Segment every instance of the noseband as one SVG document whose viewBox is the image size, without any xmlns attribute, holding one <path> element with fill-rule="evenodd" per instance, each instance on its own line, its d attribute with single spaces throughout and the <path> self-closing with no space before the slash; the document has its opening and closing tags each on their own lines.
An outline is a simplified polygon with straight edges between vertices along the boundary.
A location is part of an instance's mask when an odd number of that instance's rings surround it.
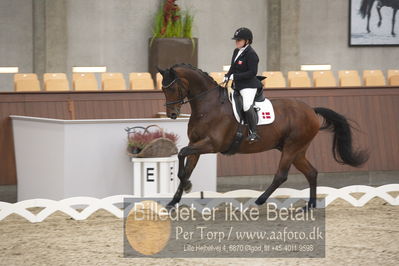
<svg viewBox="0 0 399 266">
<path fill-rule="evenodd" d="M 180 99 L 176 101 L 167 102 L 163 105 L 166 106 L 181 103 L 179 104 L 183 104 L 182 105 L 188 102 L 184 100 L 185 96 L 184 98 L 181 87 L 182 86 L 180 78 L 176 78 L 170 83 L 166 86 L 162 86 L 163 89 L 169 89 L 174 83 L 178 83 L 179 87 L 178 85 L 179 97 Z"/>
<path fill-rule="evenodd" d="M 184 88 L 184 87 L 181 82 L 181 80 L 180 78 L 176 78 L 166 86 L 162 86 L 163 89 L 169 89 L 174 83 L 178 83 L 179 87 L 178 85 L 179 97 L 181 99 L 174 101 L 167 102 L 163 105 L 166 106 L 175 104 L 179 104 L 183 105 L 189 102 L 206 94 L 212 90 L 216 88 L 219 88 L 219 85 L 211 89 L 207 90 L 204 91 L 196 95 L 192 98 L 188 98 L 187 100 L 184 100 L 185 96 L 183 96 L 182 87 Z"/>
</svg>

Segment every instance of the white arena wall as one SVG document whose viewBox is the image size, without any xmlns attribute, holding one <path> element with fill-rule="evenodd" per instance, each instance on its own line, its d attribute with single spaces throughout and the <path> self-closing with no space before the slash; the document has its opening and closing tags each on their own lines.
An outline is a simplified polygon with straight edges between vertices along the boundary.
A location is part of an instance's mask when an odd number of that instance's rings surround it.
<svg viewBox="0 0 399 266">
<path fill-rule="evenodd" d="M 86 120 L 64 120 L 17 116 L 12 117 L 18 179 L 18 201 L 39 198 L 58 200 L 71 197 L 84 196 L 100 198 L 123 194 L 132 195 L 134 191 L 133 178 L 133 165 L 127 153 L 127 134 L 124 128 L 136 126 L 147 126 L 155 124 L 161 127 L 167 132 L 173 132 L 179 136 L 177 146 L 179 150 L 188 144 L 187 130 L 188 118 L 181 118 L 174 120 L 167 118 L 141 119 L 108 119 Z M 216 167 L 217 163 L 216 154 L 207 154 L 201 156 L 198 163 L 191 176 L 192 191 L 216 191 Z"/>
</svg>

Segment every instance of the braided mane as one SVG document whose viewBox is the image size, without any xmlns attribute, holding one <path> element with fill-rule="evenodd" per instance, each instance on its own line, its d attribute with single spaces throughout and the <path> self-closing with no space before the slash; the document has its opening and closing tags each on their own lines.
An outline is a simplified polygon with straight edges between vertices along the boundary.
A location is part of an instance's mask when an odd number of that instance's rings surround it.
<svg viewBox="0 0 399 266">
<path fill-rule="evenodd" d="M 209 80 L 215 84 L 218 85 L 218 83 L 206 72 L 190 64 L 180 63 L 181 64 L 176 64 L 171 68 L 180 67 L 193 70 L 200 74 L 201 75 L 205 78 Z"/>
</svg>

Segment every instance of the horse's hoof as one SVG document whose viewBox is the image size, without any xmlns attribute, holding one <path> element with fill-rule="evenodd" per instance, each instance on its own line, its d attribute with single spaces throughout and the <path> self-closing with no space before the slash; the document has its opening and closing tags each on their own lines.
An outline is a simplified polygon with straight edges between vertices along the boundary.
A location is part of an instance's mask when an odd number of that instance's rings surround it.
<svg viewBox="0 0 399 266">
<path fill-rule="evenodd" d="M 259 206 L 265 203 L 265 200 L 264 200 L 260 198 L 258 198 L 255 202 L 255 204 Z"/>
<path fill-rule="evenodd" d="M 306 212 L 312 209 L 316 209 L 316 205 L 312 203 L 309 203 L 303 207 L 302 206 L 302 210 Z"/>
<path fill-rule="evenodd" d="M 249 209 L 254 208 L 258 209 L 259 207 L 259 205 L 254 202 L 256 201 L 254 201 L 248 205 L 248 207 Z"/>
<path fill-rule="evenodd" d="M 175 208 L 175 204 L 173 202 L 169 202 L 166 206 L 165 208 L 170 212 L 171 210 Z"/>
<path fill-rule="evenodd" d="M 184 188 L 184 191 L 187 193 L 191 192 L 192 187 L 192 183 L 189 181 L 188 181 Z"/>
</svg>

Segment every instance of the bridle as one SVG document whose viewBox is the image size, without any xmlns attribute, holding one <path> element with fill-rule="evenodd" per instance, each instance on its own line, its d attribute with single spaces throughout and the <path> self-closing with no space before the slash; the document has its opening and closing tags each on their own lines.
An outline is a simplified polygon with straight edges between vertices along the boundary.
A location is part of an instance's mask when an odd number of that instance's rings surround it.
<svg viewBox="0 0 399 266">
<path fill-rule="evenodd" d="M 181 95 L 183 95 L 181 87 L 181 82 L 180 78 L 176 78 L 166 86 L 162 86 L 163 89 L 169 89 L 174 83 L 178 82 L 180 86 L 178 87 L 179 95 L 179 97 L 180 99 L 176 101 L 167 102 L 163 105 L 166 106 L 179 103 L 181 104 L 185 104 L 184 97 Z"/>
<path fill-rule="evenodd" d="M 178 85 L 179 97 L 181 99 L 174 101 L 167 102 L 163 105 L 166 106 L 175 104 L 179 104 L 183 105 L 208 93 L 212 90 L 213 90 L 220 87 L 219 83 L 216 87 L 208 90 L 206 90 L 198 94 L 191 98 L 188 98 L 187 100 L 183 100 L 187 97 L 183 96 L 182 87 L 184 88 L 184 86 L 183 86 L 180 78 L 176 78 L 166 86 L 162 86 L 163 89 L 169 89 L 174 83 L 178 83 L 179 87 Z"/>
</svg>

